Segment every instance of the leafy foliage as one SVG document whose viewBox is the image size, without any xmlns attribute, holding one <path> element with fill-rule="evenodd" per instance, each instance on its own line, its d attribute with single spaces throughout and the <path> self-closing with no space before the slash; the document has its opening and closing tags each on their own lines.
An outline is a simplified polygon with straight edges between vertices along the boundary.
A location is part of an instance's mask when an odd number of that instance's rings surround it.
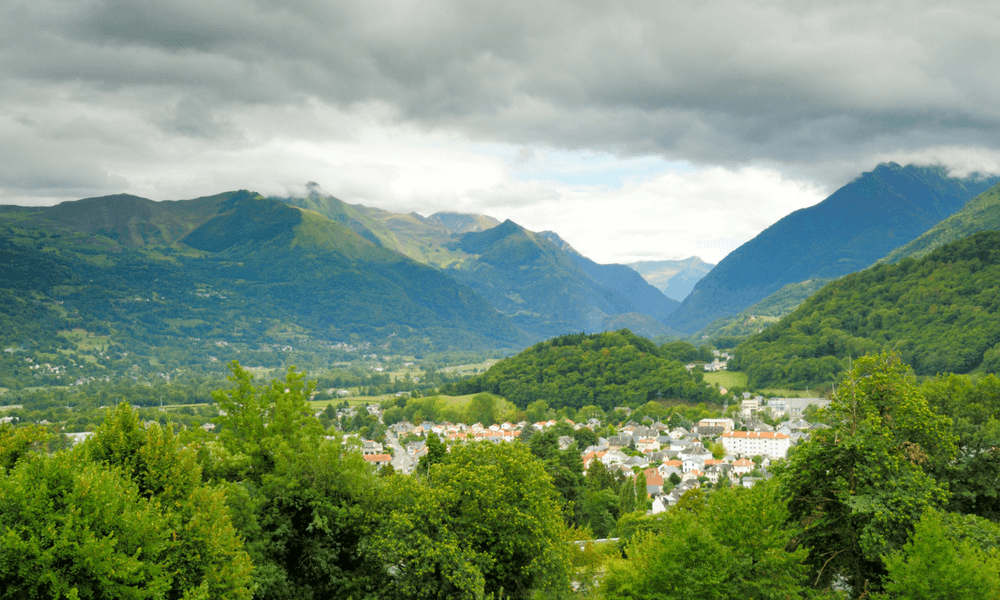
<svg viewBox="0 0 1000 600">
<path fill-rule="evenodd" d="M 947 529 L 946 520 L 940 513 L 928 510 L 916 525 L 911 539 L 904 547 L 885 558 L 887 572 L 884 598 L 901 598 L 927 600 L 960 598 L 974 600 L 988 600 L 1000 597 L 1000 549 L 994 547 L 985 551 L 969 540 L 956 539 Z"/>
<path fill-rule="evenodd" d="M 608 412 L 620 405 L 636 406 L 657 399 L 681 399 L 693 402 L 713 400 L 718 396 L 701 381 L 700 374 L 688 372 L 681 363 L 661 356 L 659 350 L 650 341 L 623 330 L 590 335 L 578 334 L 557 337 L 538 344 L 511 358 L 500 361 L 483 374 L 446 389 L 463 393 L 487 391 L 504 397 L 521 407 L 543 399 L 551 408 L 571 407 L 577 410 L 589 404 Z"/>
<path fill-rule="evenodd" d="M 688 503 L 689 509 L 679 506 L 648 520 L 630 540 L 626 548 L 627 559 L 611 562 L 602 590 L 604 597 L 633 599 L 710 598 L 747 598 L 784 599 L 802 597 L 805 550 L 786 551 L 795 531 L 785 527 L 788 511 L 776 486 L 766 483 L 750 488 L 727 488 L 714 492 L 705 499 Z"/>
<path fill-rule="evenodd" d="M 779 470 L 792 518 L 804 529 L 799 542 L 811 551 L 807 562 L 817 585 L 828 585 L 838 573 L 844 575 L 856 595 L 869 588 L 877 589 L 885 572 L 881 557 L 902 548 L 913 526 L 928 508 L 941 507 L 947 498 L 947 490 L 927 473 L 952 459 L 956 451 L 950 420 L 934 413 L 906 375 L 906 367 L 895 354 L 883 354 L 858 358 L 828 410 L 835 426 L 813 432 L 811 439 L 796 450 Z"/>
</svg>

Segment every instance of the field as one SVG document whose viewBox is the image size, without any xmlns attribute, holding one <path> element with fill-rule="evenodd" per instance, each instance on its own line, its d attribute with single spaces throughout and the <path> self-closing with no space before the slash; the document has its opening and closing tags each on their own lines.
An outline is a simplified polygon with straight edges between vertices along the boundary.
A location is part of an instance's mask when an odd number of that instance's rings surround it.
<svg viewBox="0 0 1000 600">
<path fill-rule="evenodd" d="M 728 389 L 735 387 L 745 388 L 747 384 L 747 374 L 740 372 L 718 371 L 704 374 L 704 379 L 706 382 L 714 385 L 717 384 Z"/>
<path fill-rule="evenodd" d="M 705 373 L 704 380 L 708 383 L 731 389 L 734 387 L 746 388 L 747 384 L 747 375 L 741 372 L 737 372 L 719 371 L 721 372 Z M 778 388 L 769 388 L 767 389 L 757 390 L 756 393 L 765 397 L 787 397 L 791 398 L 800 397 L 817 397 L 823 395 L 823 390 L 818 389 L 814 390 L 797 390 Z"/>
</svg>

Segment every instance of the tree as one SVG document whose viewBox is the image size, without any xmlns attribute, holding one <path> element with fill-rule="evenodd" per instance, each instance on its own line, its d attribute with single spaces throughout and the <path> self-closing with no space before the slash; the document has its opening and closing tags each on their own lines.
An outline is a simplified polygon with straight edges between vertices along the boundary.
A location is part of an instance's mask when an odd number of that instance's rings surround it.
<svg viewBox="0 0 1000 600">
<path fill-rule="evenodd" d="M 878 588 L 885 572 L 881 557 L 900 549 L 914 526 L 926 509 L 942 505 L 948 493 L 924 471 L 949 460 L 956 453 L 949 420 L 933 413 L 907 376 L 907 368 L 894 353 L 858 358 L 828 409 L 836 425 L 817 431 L 789 457 L 787 465 L 776 468 L 789 502 L 790 517 L 804 528 L 799 542 L 811 551 L 808 560 L 815 584 L 826 587 L 838 573 L 846 577 L 855 595 Z"/>
<path fill-rule="evenodd" d="M 990 552 L 984 551 L 968 540 L 957 540 L 948 531 L 940 513 L 929 509 L 916 525 L 911 540 L 902 548 L 885 557 L 887 573 L 884 598 L 900 598 L 926 600 L 948 599 L 965 600 L 991 600 L 1000 597 L 1000 555 L 995 548 Z"/>
<path fill-rule="evenodd" d="M 485 426 L 489 426 L 498 422 L 500 413 L 496 397 L 488 393 L 481 393 L 473 396 L 470 400 L 467 410 L 469 422 L 473 423 L 478 422 Z"/>
<path fill-rule="evenodd" d="M 455 447 L 442 464 L 430 471 L 429 484 L 441 492 L 439 499 L 448 527 L 474 557 L 472 561 L 484 576 L 484 593 L 513 598 L 528 598 L 537 593 L 555 597 L 569 591 L 568 554 L 570 545 L 564 542 L 562 521 L 557 494 L 548 475 L 526 447 L 520 444 L 498 444 L 479 442 Z"/>
<path fill-rule="evenodd" d="M 764 482 L 751 489 L 726 487 L 708 495 L 690 492 L 671 510 L 656 516 L 623 519 L 624 529 L 632 528 L 625 550 L 626 559 L 610 561 L 602 589 L 602 597 L 641 600 L 684 598 L 756 598 L 780 600 L 800 598 L 805 550 L 787 551 L 786 547 L 797 532 L 786 527 L 787 509 L 776 486 Z"/>
<path fill-rule="evenodd" d="M 194 591 L 212 598 L 249 598 L 251 562 L 230 520 L 223 490 L 206 486 L 202 483 L 201 472 L 193 450 L 182 447 L 171 429 L 161 427 L 158 423 L 144 424 L 129 404 L 123 402 L 114 411 L 110 411 L 104 422 L 90 439 L 81 446 L 79 452 L 91 461 L 116 469 L 135 483 L 142 495 L 158 502 L 171 539 L 164 546 L 162 561 L 174 575 L 168 598 L 179 598 Z"/>
<path fill-rule="evenodd" d="M 5 596 L 32 598 L 163 598 L 171 590 L 173 578 L 164 557 L 169 541 L 167 524 L 156 504 L 142 497 L 137 486 L 117 471 L 83 460 L 79 454 L 60 453 L 53 457 L 34 455 L 21 460 L 9 474 L 0 478 L 0 576 Z"/>
<path fill-rule="evenodd" d="M 426 475 L 432 465 L 441 463 L 444 459 L 447 453 L 447 448 L 440 440 L 436 433 L 432 432 L 428 432 L 426 439 L 426 446 L 428 450 L 426 454 L 420 458 L 417 468 L 418 473 Z"/>
</svg>

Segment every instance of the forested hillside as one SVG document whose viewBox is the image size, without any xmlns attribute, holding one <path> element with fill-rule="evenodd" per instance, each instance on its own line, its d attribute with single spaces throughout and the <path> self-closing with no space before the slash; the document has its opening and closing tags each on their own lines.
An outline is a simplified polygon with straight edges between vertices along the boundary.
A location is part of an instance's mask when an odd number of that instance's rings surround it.
<svg viewBox="0 0 1000 600">
<path fill-rule="evenodd" d="M 980 231 L 1000 229 L 1000 186 L 995 186 L 968 202 L 962 209 L 939 223 L 922 235 L 908 244 L 896 249 L 884 258 L 888 262 L 897 262 L 907 257 L 920 258 L 940 246 L 969 236 Z"/>
<path fill-rule="evenodd" d="M 700 281 L 678 309 L 667 318 L 666 325 L 690 335 L 717 318 L 735 314 L 789 284 L 817 278 L 835 278 L 867 267 L 896 248 L 909 242 L 961 208 L 970 200 L 997 182 L 997 178 L 950 178 L 942 167 L 901 166 L 888 162 L 860 176 L 817 205 L 796 211 L 780 220 L 728 255 Z"/>
<path fill-rule="evenodd" d="M 829 384 L 847 367 L 851 358 L 884 348 L 897 350 L 918 374 L 989 372 L 1000 372 L 1000 231 L 986 231 L 936 249 L 921 260 L 905 259 L 896 264 L 880 264 L 830 283 L 779 322 L 737 347 L 730 367 L 746 371 L 751 386 L 803 387 Z"/>
<path fill-rule="evenodd" d="M 618 406 L 636 406 L 657 399 L 680 399 L 692 402 L 719 401 L 718 391 L 703 382 L 700 374 L 688 372 L 668 346 L 663 352 L 648 340 L 623 330 L 589 335 L 579 334 L 562 336 L 537 344 L 515 356 L 501 361 L 482 374 L 453 387 L 461 393 L 489 392 L 502 396 L 522 408 L 535 401 L 543 401 L 555 409 L 567 406 L 577 409 L 587 405 L 597 406 L 607 412 Z"/>
</svg>

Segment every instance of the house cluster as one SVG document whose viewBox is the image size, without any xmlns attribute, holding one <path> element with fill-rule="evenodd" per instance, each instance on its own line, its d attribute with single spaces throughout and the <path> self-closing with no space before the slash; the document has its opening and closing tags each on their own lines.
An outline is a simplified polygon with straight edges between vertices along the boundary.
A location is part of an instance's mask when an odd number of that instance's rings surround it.
<svg viewBox="0 0 1000 600">
<path fill-rule="evenodd" d="M 806 409 L 812 406 L 819 408 L 824 408 L 830 404 L 830 400 L 823 398 L 773 398 L 766 400 L 761 396 L 753 396 L 748 392 L 744 392 L 741 404 L 741 416 L 745 419 L 753 419 L 761 413 L 767 413 L 773 418 L 788 417 L 792 419 L 798 419 L 804 416 Z"/>
<path fill-rule="evenodd" d="M 811 425 L 801 419 L 782 424 L 778 431 L 764 423 L 757 431 L 737 431 L 733 419 L 703 419 L 689 431 L 680 427 L 672 429 L 660 422 L 648 426 L 630 423 L 620 428 L 615 436 L 600 439 L 598 445 L 586 449 L 583 458 L 585 470 L 598 461 L 607 469 L 632 478 L 639 471 L 645 476 L 647 494 L 653 499 L 653 513 L 660 512 L 677 501 L 687 491 L 708 482 L 715 484 L 724 479 L 749 487 L 761 478 L 749 474 L 759 469 L 761 476 L 767 476 L 767 469 L 772 460 L 785 458 L 791 445 L 807 437 Z M 725 455 L 718 459 L 708 448 L 712 442 L 722 443 Z"/>
</svg>

